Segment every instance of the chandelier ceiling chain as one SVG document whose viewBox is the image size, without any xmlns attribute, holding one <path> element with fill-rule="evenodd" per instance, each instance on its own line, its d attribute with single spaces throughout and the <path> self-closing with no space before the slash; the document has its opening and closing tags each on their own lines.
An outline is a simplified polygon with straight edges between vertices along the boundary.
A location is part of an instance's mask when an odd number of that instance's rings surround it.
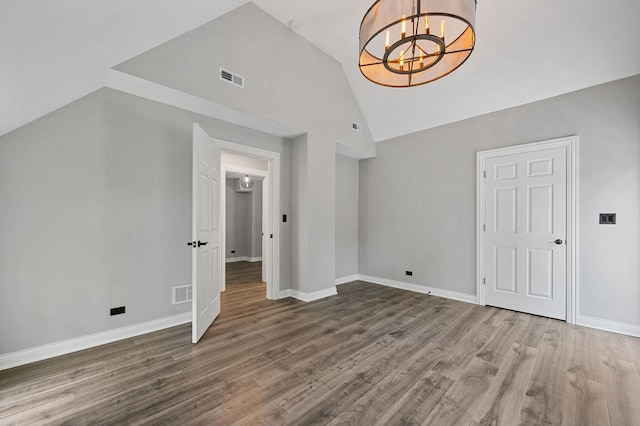
<svg viewBox="0 0 640 426">
<path fill-rule="evenodd" d="M 475 45 L 475 22 L 476 0 L 377 0 L 364 16 L 360 28 L 360 56 L 359 67 L 364 76 L 376 84 L 392 87 L 411 87 L 431 82 L 447 75 L 462 65 L 470 55 Z M 431 28 L 434 23 L 439 30 L 439 35 Z"/>
</svg>

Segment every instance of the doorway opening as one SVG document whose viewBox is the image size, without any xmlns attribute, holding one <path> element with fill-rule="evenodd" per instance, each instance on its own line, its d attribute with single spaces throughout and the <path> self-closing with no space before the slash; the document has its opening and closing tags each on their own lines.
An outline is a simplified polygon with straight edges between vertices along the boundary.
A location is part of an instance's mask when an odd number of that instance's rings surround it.
<svg viewBox="0 0 640 426">
<path fill-rule="evenodd" d="M 222 149 L 221 162 L 221 206 L 221 246 L 225 264 L 222 269 L 221 290 L 230 295 L 232 291 L 272 300 L 278 299 L 279 279 L 279 223 L 277 219 L 280 213 L 279 204 L 279 177 L 280 163 L 279 153 L 223 141 L 217 141 Z"/>
<path fill-rule="evenodd" d="M 263 254 L 266 250 L 265 232 L 267 217 L 264 207 L 268 193 L 265 189 L 268 177 L 268 161 L 260 159 L 242 156 L 228 152 L 223 152 L 221 157 L 222 169 L 225 173 L 224 226 L 225 243 L 224 247 L 225 279 L 223 291 L 236 294 L 241 298 L 266 299 L 266 264 L 263 260 Z"/>
</svg>

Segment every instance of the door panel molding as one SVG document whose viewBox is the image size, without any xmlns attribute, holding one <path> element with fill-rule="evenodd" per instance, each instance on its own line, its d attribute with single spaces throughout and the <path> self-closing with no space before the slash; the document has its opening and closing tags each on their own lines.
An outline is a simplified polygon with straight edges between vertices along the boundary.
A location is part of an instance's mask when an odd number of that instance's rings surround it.
<svg viewBox="0 0 640 426">
<path fill-rule="evenodd" d="M 476 152 L 476 166 L 477 200 L 476 204 L 477 232 L 477 303 L 485 306 L 485 290 L 487 285 L 494 285 L 486 280 L 485 262 L 486 258 L 485 248 L 485 226 L 494 226 L 494 218 L 486 218 L 485 193 L 486 173 L 497 173 L 497 170 L 487 170 L 486 163 L 488 159 L 517 154 L 531 153 L 556 148 L 564 148 L 567 156 L 567 189 L 566 193 L 567 211 L 566 215 L 567 225 L 566 246 L 567 250 L 566 263 L 566 291 L 566 317 L 568 323 L 576 324 L 578 315 L 577 304 L 579 287 L 578 266 L 578 188 L 578 154 L 579 140 L 577 134 L 560 138 Z M 535 160 L 532 164 L 527 164 L 527 173 L 537 175 L 549 173 L 549 167 L 554 168 L 553 162 L 545 164 L 539 160 Z"/>
<path fill-rule="evenodd" d="M 195 122 L 193 128 L 192 179 L 192 260 L 192 343 L 197 343 L 220 313 L 220 276 L 221 265 L 220 250 L 220 162 L 221 152 L 217 143 Z"/>
</svg>

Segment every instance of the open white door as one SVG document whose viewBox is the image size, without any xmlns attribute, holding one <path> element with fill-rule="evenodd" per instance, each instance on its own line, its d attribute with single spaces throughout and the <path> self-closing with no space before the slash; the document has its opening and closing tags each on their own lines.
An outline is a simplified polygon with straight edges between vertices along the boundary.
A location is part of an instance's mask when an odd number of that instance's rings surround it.
<svg viewBox="0 0 640 426">
<path fill-rule="evenodd" d="M 194 123 L 193 130 L 193 212 L 192 241 L 188 244 L 192 245 L 192 281 L 193 289 L 192 312 L 192 342 L 196 344 L 215 319 L 220 313 L 221 272 L 222 262 L 220 250 L 220 216 L 219 212 L 220 200 L 220 149 L 215 141 L 209 137 L 199 125 Z"/>
</svg>

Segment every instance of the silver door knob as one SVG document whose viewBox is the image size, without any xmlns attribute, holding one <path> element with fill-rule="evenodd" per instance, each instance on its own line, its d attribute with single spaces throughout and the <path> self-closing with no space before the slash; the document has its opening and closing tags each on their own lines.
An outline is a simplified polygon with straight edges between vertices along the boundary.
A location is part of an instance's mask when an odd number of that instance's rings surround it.
<svg viewBox="0 0 640 426">
<path fill-rule="evenodd" d="M 565 242 L 561 239 L 556 239 L 555 241 L 547 242 L 550 243 L 554 243 L 558 245 L 561 245 Z"/>
</svg>

